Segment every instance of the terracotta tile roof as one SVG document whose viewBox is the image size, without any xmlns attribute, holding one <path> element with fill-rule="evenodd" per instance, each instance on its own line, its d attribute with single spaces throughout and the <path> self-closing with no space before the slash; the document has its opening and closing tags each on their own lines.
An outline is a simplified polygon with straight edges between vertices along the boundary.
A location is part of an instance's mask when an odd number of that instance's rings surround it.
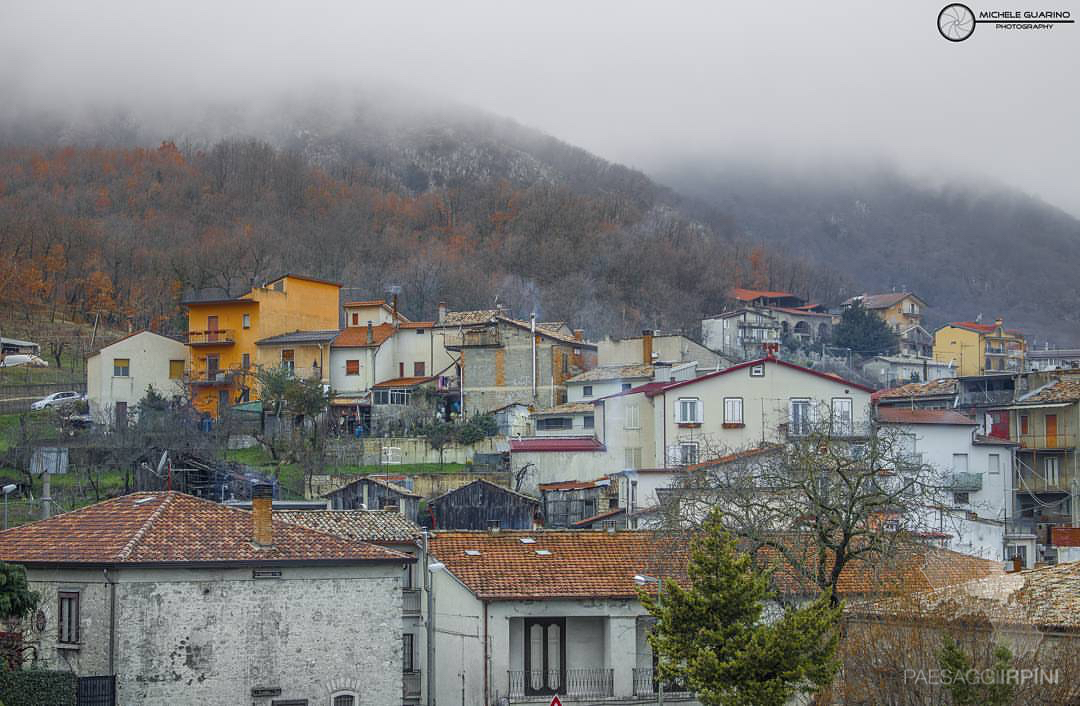
<svg viewBox="0 0 1080 706">
<path fill-rule="evenodd" d="M 930 409 L 913 409 L 902 406 L 894 407 L 880 407 L 877 411 L 877 420 L 884 423 L 907 424 L 923 424 L 964 425 L 976 426 L 979 424 L 966 415 L 952 410 Z"/>
<path fill-rule="evenodd" d="M 877 309 L 886 309 L 900 302 L 909 297 L 916 299 L 925 306 L 925 302 L 917 296 L 909 292 L 892 292 L 894 293 L 872 294 L 865 294 L 855 297 L 849 299 L 844 302 L 845 305 L 851 305 L 858 301 L 864 309 L 876 310 Z"/>
<path fill-rule="evenodd" d="M 995 324 L 985 324 L 969 321 L 960 321 L 946 324 L 946 326 L 950 326 L 969 330 L 980 333 L 993 333 L 996 329 Z M 1021 332 L 1016 330 L 1004 329 L 1005 333 L 1018 336 L 1022 336 Z"/>
<path fill-rule="evenodd" d="M 393 491 L 398 494 L 408 497 L 421 498 L 422 496 L 402 486 L 388 480 L 384 474 L 377 475 L 365 475 L 347 484 L 325 494 L 321 497 L 328 497 L 358 483 L 371 482 Z M 399 479 L 403 479 L 403 476 L 396 476 Z M 390 477 L 395 479 L 395 475 Z"/>
<path fill-rule="evenodd" d="M 333 341 L 331 346 L 335 348 L 352 347 L 375 347 L 379 346 L 393 335 L 395 328 L 392 324 L 385 323 L 372 326 L 373 343 L 369 344 L 367 340 L 367 326 L 349 326 L 342 330 Z"/>
<path fill-rule="evenodd" d="M 278 520 L 273 520 L 274 544 L 271 549 L 256 549 L 252 543 L 253 530 L 251 512 L 218 504 L 174 491 L 155 493 L 137 493 L 105 501 L 47 519 L 0 532 L 0 560 L 32 564 L 169 564 L 282 561 L 295 562 L 392 560 L 406 559 L 405 555 L 370 544 L 350 541 Z"/>
<path fill-rule="evenodd" d="M 495 321 L 502 316 L 502 311 L 495 309 L 488 310 L 458 311 L 447 312 L 442 322 L 439 323 L 440 326 L 450 326 L 473 325 L 488 323 Z"/>
<path fill-rule="evenodd" d="M 1056 402 L 1070 402 L 1080 400 L 1080 379 L 1057 379 L 1017 399 L 1018 404 L 1030 404 Z"/>
<path fill-rule="evenodd" d="M 592 402 L 568 402 L 548 408 L 538 410 L 532 413 L 532 416 L 544 416 L 574 414 L 590 414 L 594 412 L 594 406 Z"/>
<path fill-rule="evenodd" d="M 416 543 L 422 535 L 422 528 L 403 517 L 399 512 L 382 510 L 274 510 L 274 517 L 290 523 L 351 540 L 369 542 L 377 544 L 405 544 Z"/>
<path fill-rule="evenodd" d="M 915 382 L 884 390 L 874 393 L 874 399 L 880 399 L 945 396 L 952 396 L 957 394 L 957 380 L 953 378 L 944 378 L 926 382 Z"/>
<path fill-rule="evenodd" d="M 531 437 L 531 438 L 510 439 L 510 452 L 559 452 L 576 451 L 597 452 L 606 450 L 604 445 L 593 437 Z"/>
<path fill-rule="evenodd" d="M 402 329 L 417 329 L 430 328 L 434 327 L 436 322 L 432 321 L 421 321 L 415 322 L 402 320 L 399 325 Z"/>
<path fill-rule="evenodd" d="M 538 530 L 532 531 L 503 531 L 497 532 L 433 532 L 429 546 L 431 553 L 459 580 L 479 598 L 493 601 L 608 598 L 636 599 L 637 593 L 633 576 L 641 573 L 663 577 L 684 578 L 687 552 L 683 544 L 674 543 L 670 537 L 643 531 Z M 522 543 L 522 538 L 531 538 L 535 543 Z M 480 552 L 474 556 L 466 555 L 466 550 Z"/>
<path fill-rule="evenodd" d="M 731 297 L 739 301 L 752 301 L 761 297 L 772 298 L 790 297 L 802 299 L 795 294 L 785 291 L 759 290 L 735 287 L 731 291 Z"/>
<path fill-rule="evenodd" d="M 602 366 L 586 371 L 566 380 L 567 383 L 575 383 L 642 378 L 643 379 L 652 379 L 654 370 L 652 365 L 635 364 L 635 365 Z"/>
<path fill-rule="evenodd" d="M 610 481 L 605 477 L 590 481 L 567 481 L 538 484 L 538 488 L 541 492 L 548 491 L 558 491 L 586 489 L 610 485 Z"/>
<path fill-rule="evenodd" d="M 954 624 L 967 620 L 999 626 L 1034 626 L 1041 631 L 1080 632 L 1080 561 L 1012 573 L 1003 573 L 942 588 L 921 592 L 908 597 L 881 600 L 852 606 L 848 613 L 865 617 L 888 617 L 914 619 L 942 619 Z"/>
<path fill-rule="evenodd" d="M 382 381 L 373 385 L 371 389 L 404 388 L 410 388 L 436 380 L 435 376 L 408 376 L 406 377 L 398 378 Z"/>
</svg>

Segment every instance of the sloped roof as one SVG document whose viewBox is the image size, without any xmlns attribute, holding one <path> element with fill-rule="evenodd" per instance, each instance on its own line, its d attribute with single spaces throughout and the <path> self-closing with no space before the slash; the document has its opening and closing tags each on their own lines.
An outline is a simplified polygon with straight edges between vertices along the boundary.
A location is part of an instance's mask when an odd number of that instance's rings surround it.
<svg viewBox="0 0 1080 706">
<path fill-rule="evenodd" d="M 429 544 L 430 552 L 478 598 L 495 601 L 523 600 L 613 598 L 636 599 L 638 594 L 633 577 L 638 574 L 668 577 L 685 575 L 686 546 L 655 533 L 643 531 L 536 530 L 532 531 L 502 531 L 496 532 L 433 532 Z M 474 556 L 466 555 L 467 550 L 480 552 Z M 534 543 L 522 543 L 523 538 L 533 539 Z M 538 549 L 551 554 L 537 554 Z"/>
<path fill-rule="evenodd" d="M 728 464 L 736 461 L 768 454 L 780 451 L 782 447 L 778 444 L 765 444 L 761 446 L 736 452 L 720 457 L 704 461 L 694 464 L 688 465 L 685 470 L 691 472 Z"/>
<path fill-rule="evenodd" d="M 332 330 L 304 331 L 297 330 L 293 332 L 282 334 L 261 339 L 256 341 L 256 345 L 276 345 L 295 344 L 318 343 L 329 342 L 339 335 L 337 328 Z"/>
<path fill-rule="evenodd" d="M 502 316 L 502 311 L 495 309 L 487 310 L 459 311 L 452 311 L 446 312 L 444 319 L 437 325 L 442 326 L 450 326 L 473 325 L 493 322 Z"/>
<path fill-rule="evenodd" d="M 775 298 L 790 297 L 799 299 L 803 299 L 790 292 L 775 290 L 759 290 L 735 287 L 731 291 L 731 297 L 739 301 L 752 301 L 761 297 L 770 298 Z"/>
<path fill-rule="evenodd" d="M 516 491 L 483 478 L 479 478 L 445 492 L 438 496 L 429 500 L 428 505 L 435 504 L 447 497 L 458 493 L 464 489 L 476 484 L 484 484 L 499 492 L 511 494 L 530 503 L 539 505 L 540 501 L 538 498 Z"/>
<path fill-rule="evenodd" d="M 944 378 L 926 382 L 914 382 L 897 387 L 879 391 L 873 394 L 875 399 L 881 399 L 946 396 L 957 395 L 958 383 L 955 378 Z"/>
<path fill-rule="evenodd" d="M 588 489 L 610 485 L 610 480 L 604 477 L 590 481 L 566 481 L 538 484 L 538 488 L 541 492 L 550 491 L 558 491 Z"/>
<path fill-rule="evenodd" d="M 381 486 L 403 496 L 417 498 L 423 497 L 405 487 L 387 480 L 380 473 L 379 476 L 373 475 L 368 475 L 362 476 L 346 485 L 324 494 L 322 497 L 328 497 L 343 490 L 359 483 L 367 482 L 371 482 Z"/>
<path fill-rule="evenodd" d="M 652 379 L 654 369 L 652 365 L 634 364 L 632 365 L 601 366 L 585 371 L 566 380 L 565 383 L 577 383 L 639 378 Z"/>
<path fill-rule="evenodd" d="M 370 544 L 346 540 L 277 519 L 273 520 L 273 548 L 257 549 L 252 543 L 253 521 L 251 512 L 218 504 L 175 491 L 137 493 L 108 500 L 50 518 L 0 532 L 0 560 L 29 564 L 114 565 L 262 562 L 380 561 L 408 559 L 405 555 Z"/>
<path fill-rule="evenodd" d="M 961 321 L 957 322 L 951 322 L 945 325 L 969 330 L 984 334 L 993 333 L 996 329 L 996 325 L 992 324 L 985 324 L 969 321 Z M 1019 330 L 1003 329 L 1005 333 L 1017 336 L 1023 335 Z"/>
<path fill-rule="evenodd" d="M 408 376 L 382 381 L 373 385 L 371 389 L 408 388 L 415 387 L 435 380 L 435 376 Z"/>
<path fill-rule="evenodd" d="M 289 523 L 328 533 L 345 539 L 382 544 L 391 543 L 400 544 L 415 543 L 422 535 L 421 528 L 404 517 L 399 512 L 384 510 L 274 510 L 273 516 Z"/>
<path fill-rule="evenodd" d="M 394 335 L 395 327 L 390 322 L 372 326 L 373 343 L 367 343 L 367 326 L 349 326 L 340 331 L 331 344 L 333 348 L 358 347 L 377 347 Z"/>
<path fill-rule="evenodd" d="M 890 292 L 892 293 L 869 294 L 865 294 L 851 298 L 842 303 L 849 305 L 859 302 L 864 309 L 876 310 L 877 309 L 886 309 L 900 302 L 909 297 L 916 299 L 925 306 L 925 302 L 919 297 L 910 292 Z"/>
<path fill-rule="evenodd" d="M 87 356 L 89 358 L 97 355 L 108 348 L 122 342 L 145 333 L 165 339 L 174 343 L 184 344 L 184 340 L 178 337 L 166 335 L 146 329 L 139 329 L 114 340 L 109 343 L 102 346 Z M 0 338 L 0 341 L 13 345 L 37 346 L 39 344 L 23 341 L 18 341 L 14 339 Z"/>
<path fill-rule="evenodd" d="M 445 315 L 444 320 L 435 325 L 442 328 L 485 324 L 498 321 L 526 330 L 531 330 L 531 322 L 515 319 L 506 315 L 502 310 L 486 310 L 449 312 Z M 546 328 L 542 323 L 536 323 L 536 333 L 548 338 L 556 340 L 578 347 L 596 349 L 596 345 L 583 340 L 578 340 L 572 336 L 551 328 Z"/>
<path fill-rule="evenodd" d="M 663 384 L 658 388 L 645 390 L 648 384 L 641 387 L 648 397 L 652 397 L 668 390 L 694 384 L 757 365 L 772 364 L 783 366 L 797 371 L 826 379 L 838 384 L 868 392 L 873 392 L 872 389 L 858 383 L 846 380 L 837 375 L 816 370 L 797 365 L 781 359 L 770 357 L 767 357 L 749 361 L 683 381 Z M 630 390 L 631 394 L 636 390 Z"/>
<path fill-rule="evenodd" d="M 594 437 L 531 437 L 531 438 L 510 439 L 510 452 L 597 452 L 605 450 L 605 446 Z"/>
<path fill-rule="evenodd" d="M 885 423 L 904 424 L 928 424 L 951 425 L 978 426 L 977 422 L 962 413 L 951 410 L 929 409 L 913 409 L 906 407 L 900 406 L 898 407 L 880 407 L 877 412 L 878 421 Z"/>
<path fill-rule="evenodd" d="M 568 402 L 548 408 L 538 410 L 532 413 L 532 416 L 544 416 L 574 414 L 591 414 L 594 410 L 594 406 L 592 402 Z"/>
<path fill-rule="evenodd" d="M 288 278 L 308 281 L 317 283 L 330 285 L 339 288 L 343 286 L 340 282 L 317 278 L 312 276 L 294 273 L 285 273 L 266 281 L 265 287 L 268 287 L 272 284 L 280 280 Z"/>
<path fill-rule="evenodd" d="M 1020 404 L 1032 404 L 1056 402 L 1070 402 L 1080 400 L 1080 379 L 1057 379 L 1021 397 L 1016 401 Z"/>
</svg>

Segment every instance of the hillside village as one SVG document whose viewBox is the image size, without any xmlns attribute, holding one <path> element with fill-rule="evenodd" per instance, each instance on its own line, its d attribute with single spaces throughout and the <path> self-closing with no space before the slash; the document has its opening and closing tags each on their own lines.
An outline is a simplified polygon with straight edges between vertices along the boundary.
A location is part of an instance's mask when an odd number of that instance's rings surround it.
<svg viewBox="0 0 1080 706">
<path fill-rule="evenodd" d="M 1080 579 L 1080 472 L 1080 350 L 1030 350 L 1020 322 L 975 318 L 924 327 L 930 304 L 911 292 L 867 293 L 823 304 L 791 292 L 735 287 L 693 335 L 649 328 L 632 337 L 589 339 L 581 328 L 502 307 L 458 312 L 439 302 L 426 321 L 409 319 L 394 288 L 382 299 L 351 301 L 343 284 L 291 272 L 229 297 L 193 292 L 184 301 L 187 331 L 133 330 L 90 352 L 76 397 L 9 414 L 0 561 L 22 565 L 42 604 L 3 649 L 7 661 L 75 674 L 80 703 L 169 704 L 178 692 L 205 704 L 486 704 L 697 703 L 693 690 L 661 678 L 648 634 L 656 623 L 640 596 L 686 580 L 689 538 L 716 507 L 757 562 L 769 568 L 778 603 L 799 604 L 828 589 L 844 602 L 849 635 L 896 618 L 898 597 L 929 602 L 950 621 L 995 604 L 1010 605 L 1009 631 L 1055 635 L 1042 646 L 1044 657 L 1076 654 L 1076 581 Z M 878 548 L 816 578 L 793 557 L 843 551 L 821 541 L 836 536 Z M 878 703 L 858 670 L 865 656 L 849 646 L 834 703 Z M 837 478 L 874 488 L 874 504 L 837 506 Z M 4 356 L 41 354 L 38 342 L 4 338 Z M 908 616 L 907 628 L 941 624 Z M 8 527 L 7 502 L 21 509 Z"/>
</svg>

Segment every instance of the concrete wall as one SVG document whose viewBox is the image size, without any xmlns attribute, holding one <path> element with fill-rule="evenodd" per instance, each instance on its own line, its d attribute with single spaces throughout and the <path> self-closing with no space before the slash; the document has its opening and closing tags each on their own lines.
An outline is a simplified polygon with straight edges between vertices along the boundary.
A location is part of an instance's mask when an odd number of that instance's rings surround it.
<svg viewBox="0 0 1080 706">
<path fill-rule="evenodd" d="M 155 390 L 167 398 L 183 394 L 183 379 L 170 379 L 170 360 L 181 360 L 187 366 L 188 350 L 186 345 L 173 339 L 149 332 L 142 332 L 104 348 L 87 360 L 87 396 L 92 417 L 99 423 L 112 423 L 115 419 L 114 412 L 117 401 L 126 403 L 130 412 L 134 414 L 136 405 L 145 396 L 148 386 L 153 386 Z M 113 362 L 117 358 L 130 360 L 129 377 L 115 377 Z"/>
<path fill-rule="evenodd" d="M 377 382 L 375 366 L 376 349 L 370 348 L 342 348 L 332 347 L 330 354 L 329 373 L 331 388 L 338 394 L 353 394 L 366 391 Z M 346 375 L 346 360 L 359 360 L 359 375 Z"/>
<path fill-rule="evenodd" d="M 511 475 L 532 463 L 533 466 L 526 472 L 521 491 L 538 497 L 540 484 L 572 480 L 593 480 L 622 468 L 614 465 L 612 454 L 601 452 L 513 452 L 511 459 Z"/>
<path fill-rule="evenodd" d="M 384 449 L 389 448 L 399 449 L 400 464 L 440 463 L 439 451 L 433 450 L 425 439 L 416 437 L 368 437 L 360 440 L 350 440 L 330 445 L 328 451 L 330 462 L 336 465 L 370 465 L 380 463 Z M 443 463 L 454 463 L 463 464 L 473 462 L 475 454 L 495 454 L 505 450 L 507 446 L 506 440 L 500 437 L 490 437 L 470 445 L 450 444 L 443 449 L 442 459 Z"/>
<path fill-rule="evenodd" d="M 307 699 L 312 703 L 327 703 L 337 690 L 363 695 L 364 702 L 383 704 L 401 703 L 401 565 L 390 563 L 335 568 L 282 568 L 282 578 L 254 580 L 250 569 L 125 569 L 112 573 L 116 583 L 115 659 L 119 705 L 166 705 L 181 703 L 269 706 L 270 698 L 252 698 L 252 687 L 281 687 L 281 698 Z M 42 636 L 42 654 L 53 668 L 74 668 L 81 675 L 106 674 L 109 637 L 108 589 L 100 572 L 30 570 L 32 585 L 44 595 L 44 608 L 54 611 Z M 79 587 L 85 594 L 81 602 L 82 644 L 77 655 L 57 659 L 54 640 L 56 590 Z"/>
</svg>

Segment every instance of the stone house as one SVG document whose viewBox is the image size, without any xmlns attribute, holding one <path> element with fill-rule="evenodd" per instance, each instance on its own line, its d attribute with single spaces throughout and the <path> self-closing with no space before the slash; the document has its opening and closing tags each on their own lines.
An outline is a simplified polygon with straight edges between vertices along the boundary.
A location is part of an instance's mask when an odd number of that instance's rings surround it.
<svg viewBox="0 0 1080 706">
<path fill-rule="evenodd" d="M 216 706 L 294 704 L 353 706 L 363 703 L 400 704 L 402 657 L 401 647 L 402 571 L 414 558 L 385 548 L 341 538 L 271 518 L 269 486 L 261 486 L 250 513 L 175 492 L 130 494 L 0 533 L 0 560 L 25 565 L 31 587 L 43 597 L 26 639 L 35 649 L 40 666 L 74 672 L 80 677 L 115 676 L 115 703 L 124 706 L 171 706 L 180 702 Z"/>
</svg>

